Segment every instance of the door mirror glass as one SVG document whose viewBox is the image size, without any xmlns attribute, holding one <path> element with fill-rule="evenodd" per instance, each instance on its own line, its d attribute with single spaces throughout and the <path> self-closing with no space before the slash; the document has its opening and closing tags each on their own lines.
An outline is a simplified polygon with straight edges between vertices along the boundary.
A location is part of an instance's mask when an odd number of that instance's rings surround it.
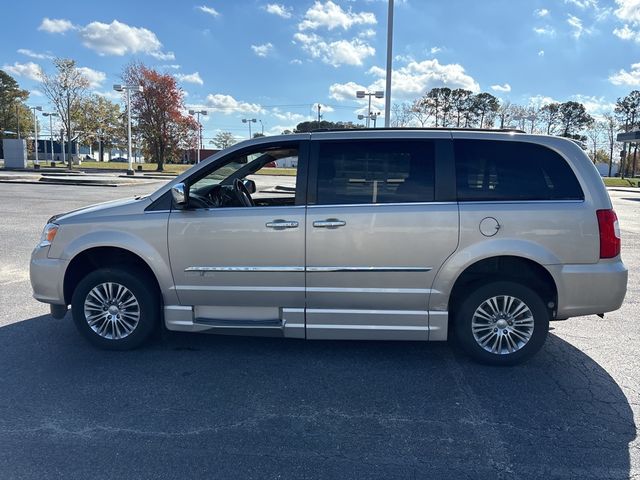
<svg viewBox="0 0 640 480">
<path fill-rule="evenodd" d="M 253 180 L 247 179 L 243 179 L 243 183 L 245 187 L 250 194 L 252 194 L 256 193 L 256 184 Z"/>
<path fill-rule="evenodd" d="M 171 191 L 173 200 L 175 205 L 180 206 L 186 206 L 188 197 L 187 188 L 184 183 L 178 183 L 172 187 Z"/>
</svg>

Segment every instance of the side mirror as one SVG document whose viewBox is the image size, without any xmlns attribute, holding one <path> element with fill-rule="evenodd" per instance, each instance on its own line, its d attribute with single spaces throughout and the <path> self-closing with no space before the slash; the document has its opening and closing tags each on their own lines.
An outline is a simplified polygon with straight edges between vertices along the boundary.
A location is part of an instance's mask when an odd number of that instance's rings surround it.
<svg viewBox="0 0 640 480">
<path fill-rule="evenodd" d="M 243 183 L 245 187 L 250 194 L 254 194 L 256 191 L 256 185 L 254 181 L 252 180 L 244 179 Z"/>
<path fill-rule="evenodd" d="M 174 204 L 178 206 L 185 207 L 187 206 L 188 194 L 188 189 L 184 183 L 177 183 L 172 187 L 171 191 Z"/>
</svg>

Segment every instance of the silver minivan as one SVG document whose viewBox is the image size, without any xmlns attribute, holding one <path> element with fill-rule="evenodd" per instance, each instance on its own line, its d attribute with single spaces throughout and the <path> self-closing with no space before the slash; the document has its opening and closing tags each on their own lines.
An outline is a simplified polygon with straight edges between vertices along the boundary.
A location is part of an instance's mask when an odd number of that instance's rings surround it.
<svg viewBox="0 0 640 480">
<path fill-rule="evenodd" d="M 235 145 L 198 164 L 151 195 L 97 205 L 51 217 L 31 258 L 31 278 L 35 299 L 50 304 L 53 317 L 64 317 L 69 305 L 78 330 L 96 346 L 115 349 L 139 347 L 161 323 L 171 331 L 280 336 L 303 339 L 398 340 L 445 340 L 452 336 L 468 355 L 487 364 L 516 364 L 542 348 L 551 320 L 618 310 L 626 293 L 627 271 L 620 257 L 620 232 L 609 196 L 593 164 L 574 142 L 561 138 L 495 131 L 435 129 L 378 129 L 357 131 L 332 131 L 259 138 Z"/>
</svg>

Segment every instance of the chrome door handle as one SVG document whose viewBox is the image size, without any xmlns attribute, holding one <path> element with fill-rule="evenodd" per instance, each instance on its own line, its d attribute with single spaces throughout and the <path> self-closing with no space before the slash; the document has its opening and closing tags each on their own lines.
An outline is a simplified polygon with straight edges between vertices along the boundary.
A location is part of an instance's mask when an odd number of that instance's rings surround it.
<svg viewBox="0 0 640 480">
<path fill-rule="evenodd" d="M 328 228 L 333 229 L 341 227 L 346 225 L 346 222 L 338 219 L 326 219 L 328 220 L 318 221 L 314 221 L 313 223 L 313 227 L 318 228 Z"/>
<path fill-rule="evenodd" d="M 293 228 L 297 228 L 300 224 L 296 221 L 289 221 L 280 219 L 276 219 L 276 220 L 266 223 L 266 227 L 278 230 L 281 230 Z"/>
</svg>

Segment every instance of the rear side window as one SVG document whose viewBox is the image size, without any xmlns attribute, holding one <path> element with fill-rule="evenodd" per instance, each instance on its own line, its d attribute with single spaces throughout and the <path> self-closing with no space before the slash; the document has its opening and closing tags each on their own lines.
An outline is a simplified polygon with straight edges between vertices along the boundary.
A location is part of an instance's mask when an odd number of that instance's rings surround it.
<svg viewBox="0 0 640 480">
<path fill-rule="evenodd" d="M 330 142 L 322 141 L 319 146 L 319 164 L 317 186 L 317 204 L 363 204 L 429 202 L 434 200 L 434 169 L 435 145 L 433 141 L 356 141 Z"/>
<path fill-rule="evenodd" d="M 458 200 L 463 201 L 551 200 L 583 200 L 584 195 L 577 179 L 569 166 L 563 158 L 555 152 L 543 146 L 531 143 L 506 141 L 476 140 L 455 140 L 457 190 Z"/>
</svg>

